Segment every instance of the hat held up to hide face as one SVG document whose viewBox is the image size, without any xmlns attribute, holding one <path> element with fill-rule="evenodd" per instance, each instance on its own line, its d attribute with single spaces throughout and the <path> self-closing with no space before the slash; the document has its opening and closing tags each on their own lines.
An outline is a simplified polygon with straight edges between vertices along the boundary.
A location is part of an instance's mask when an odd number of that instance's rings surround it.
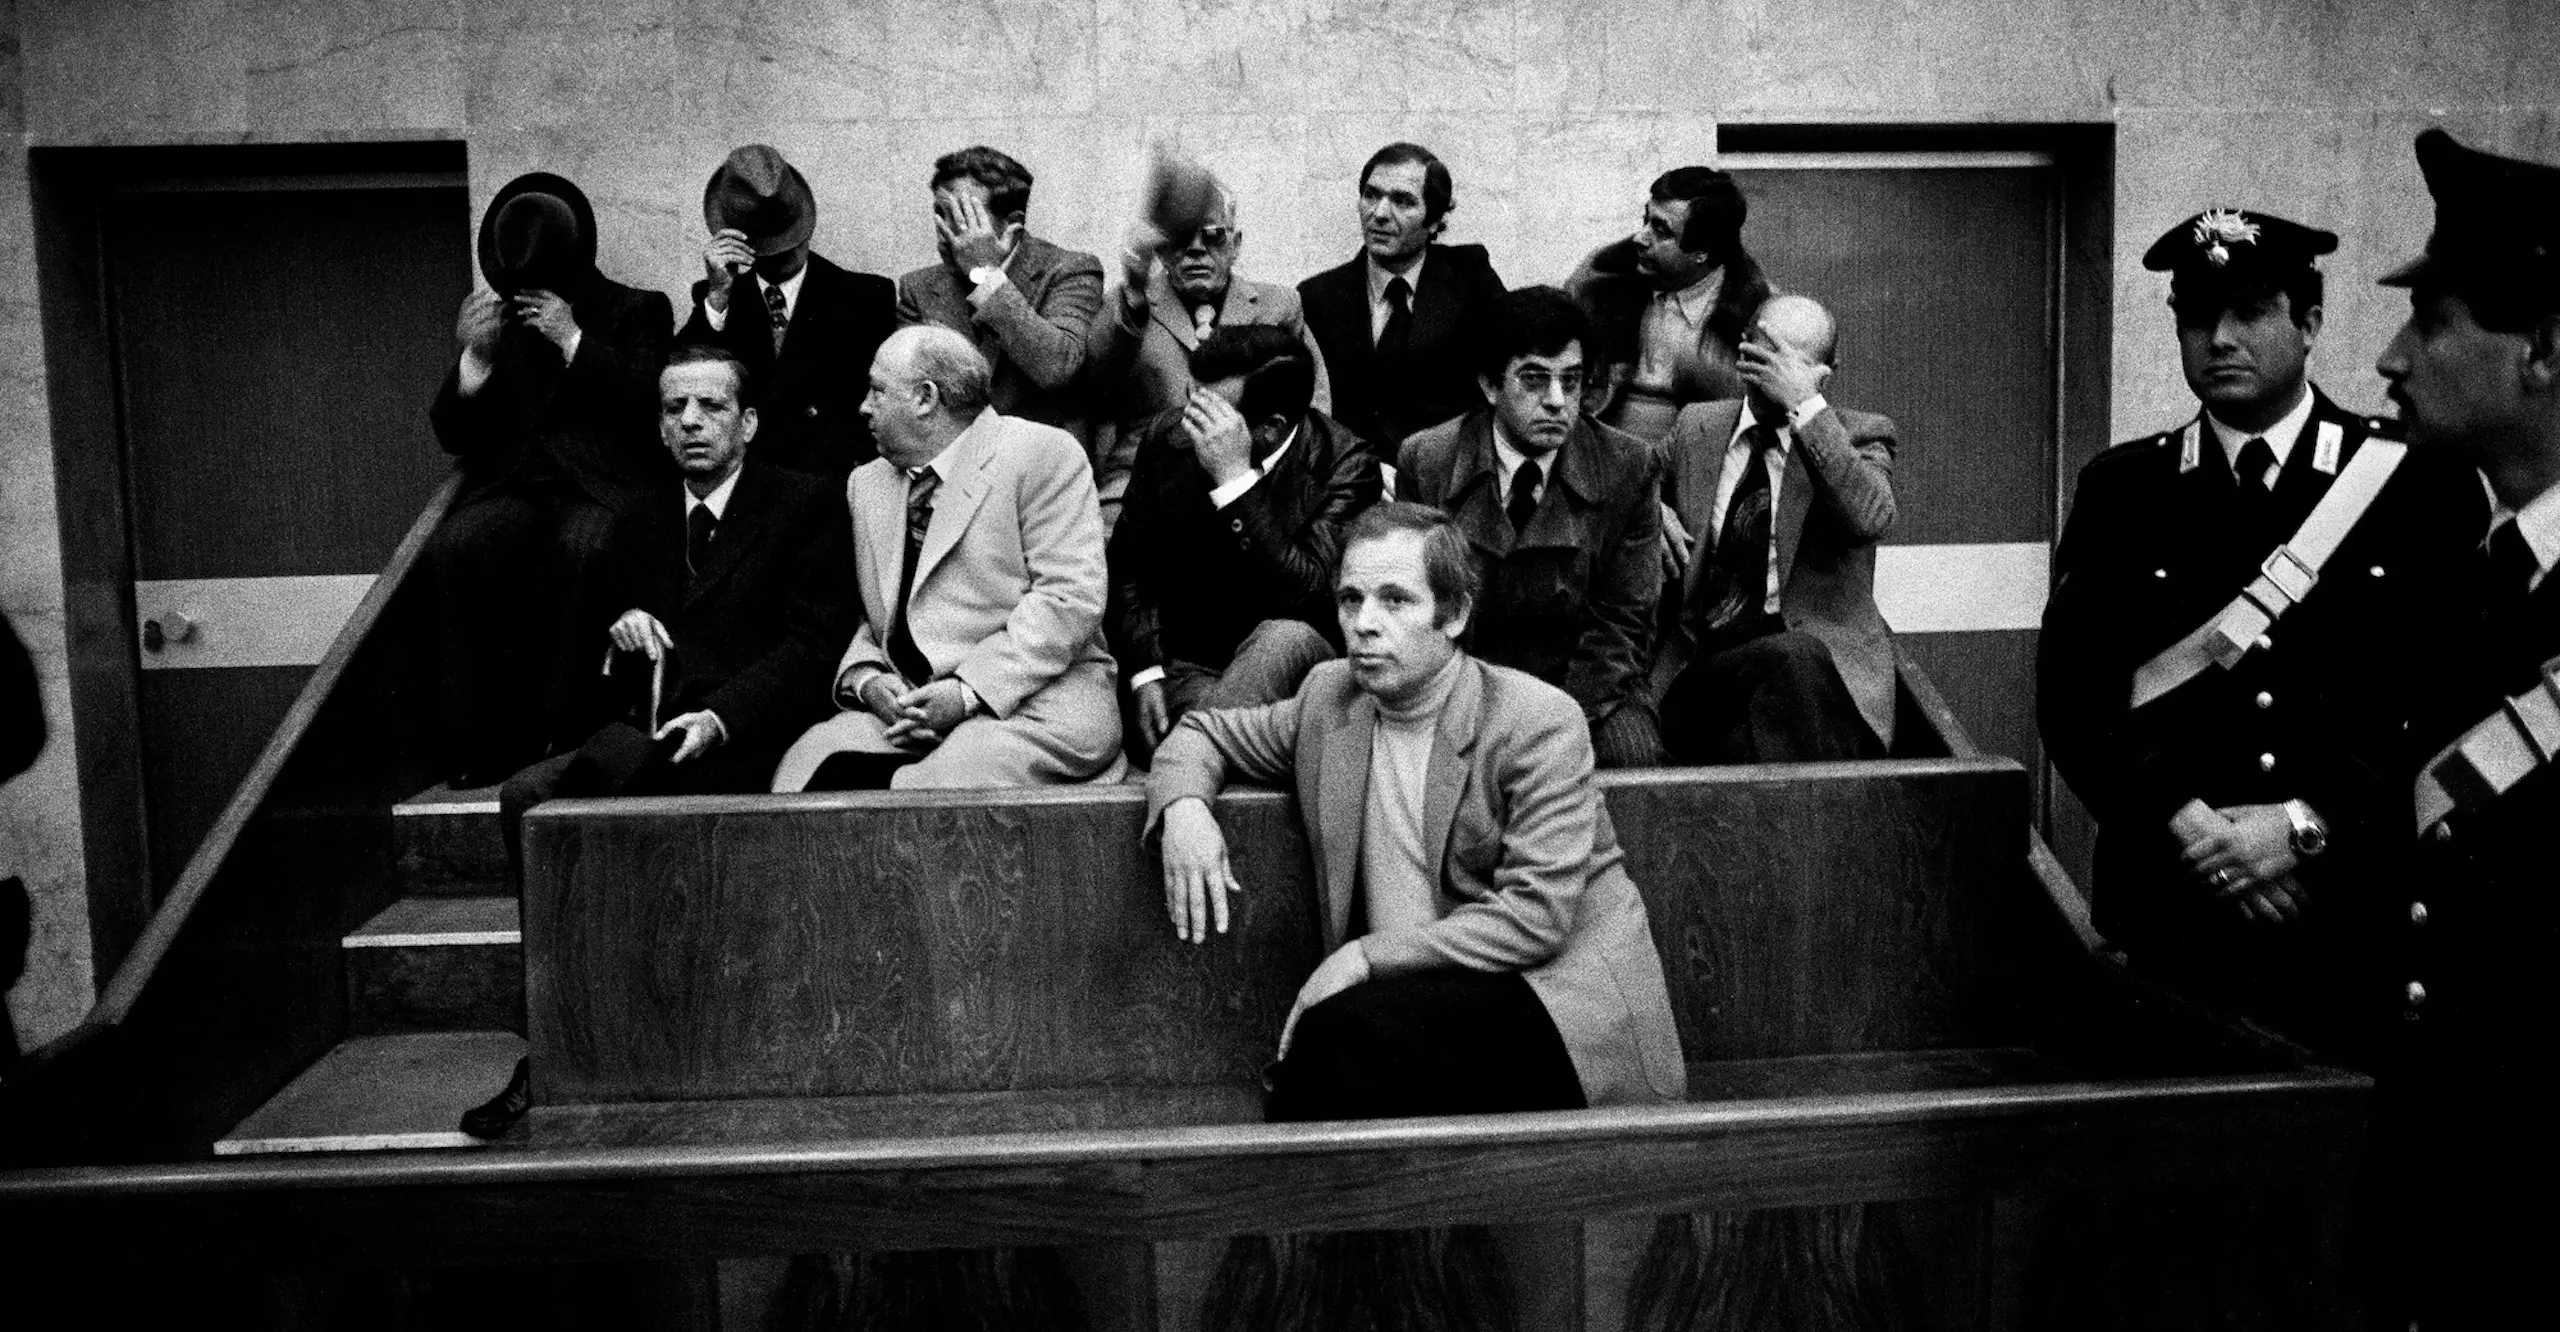
<svg viewBox="0 0 2560 1332">
<path fill-rule="evenodd" d="M 814 231 L 817 210 L 813 196 L 803 176 L 775 149 L 761 143 L 737 147 L 712 175 L 705 189 L 703 206 L 706 225 L 713 233 L 727 228 L 741 232 L 759 257 L 782 253 L 807 242 Z"/>
<path fill-rule="evenodd" d="M 585 195 L 571 181 L 550 173 L 537 172 L 520 176 L 500 189 L 484 213 L 478 234 L 477 255 L 482 274 L 493 291 L 506 297 L 531 288 L 573 297 L 593 279 L 596 246 L 593 210 Z"/>
<path fill-rule="evenodd" d="M 2464 146 L 2441 128 L 2430 128 L 2416 137 L 2415 154 L 2436 207 L 2435 225 L 2423 253 L 2380 279 L 2383 285 L 2409 287 L 2425 284 L 2448 288 L 2474 302 L 2560 296 L 2560 167 L 2488 153 Z"/>
</svg>

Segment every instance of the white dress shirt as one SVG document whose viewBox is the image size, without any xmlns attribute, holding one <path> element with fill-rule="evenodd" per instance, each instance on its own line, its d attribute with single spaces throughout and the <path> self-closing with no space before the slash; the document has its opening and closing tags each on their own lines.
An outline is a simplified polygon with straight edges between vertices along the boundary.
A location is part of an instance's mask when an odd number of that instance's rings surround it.
<svg viewBox="0 0 2560 1332">
<path fill-rule="evenodd" d="M 708 507 L 716 521 L 724 519 L 726 509 L 743 469 L 743 465 L 736 467 L 707 495 L 697 497 L 688 486 L 684 491 L 685 505 L 684 517 L 689 527 L 691 513 L 698 507 Z"/>
<path fill-rule="evenodd" d="M 1825 398 L 1817 393 L 1798 406 L 1774 431 L 1777 445 L 1768 467 L 1768 494 L 1771 515 L 1770 546 L 1766 561 L 1766 585 L 1763 610 L 1767 615 L 1781 612 L 1781 573 L 1777 556 L 1778 531 L 1774 520 L 1798 428 L 1828 407 Z M 1751 404 L 1746 398 L 1728 445 L 1707 530 L 1697 535 L 1698 546 L 1693 559 L 1710 559 L 1751 452 L 1747 434 L 1758 422 Z"/>
<path fill-rule="evenodd" d="M 774 284 L 751 272 L 749 283 L 732 285 L 730 305 L 734 309 L 741 295 L 751 293 L 758 313 L 769 319 L 769 311 L 764 294 L 765 288 L 777 286 L 783 295 L 786 321 L 796 316 L 797 299 L 809 270 L 809 265 L 805 260 L 800 269 L 779 284 Z M 713 309 L 706 298 L 703 305 L 706 322 L 716 332 L 725 330 L 729 310 Z"/>
<path fill-rule="evenodd" d="M 2315 403 L 2307 384 L 2294 407 L 2264 431 L 2253 434 L 2228 425 L 2207 411 L 2206 418 L 2225 455 L 2226 461 L 2236 473 L 2240 452 L 2251 438 L 2263 438 L 2273 454 L 2274 467 L 2267 477 L 2257 479 L 2261 485 L 2271 487 L 2273 478 L 2281 472 L 2309 421 Z"/>
<path fill-rule="evenodd" d="M 1512 495 L 1513 479 L 1519 468 L 1531 456 L 1511 443 L 1498 415 L 1492 423 L 1493 442 L 1500 474 L 1500 488 L 1497 507 L 1507 511 Z M 1540 470 L 1539 480 L 1532 492 L 1534 499 L 1542 502 L 1544 493 L 1553 479 L 1556 462 L 1561 452 L 1561 448 L 1537 457 Z"/>
<path fill-rule="evenodd" d="M 1399 276 L 1408 283 L 1408 311 L 1418 299 L 1420 280 L 1428 251 L 1417 254 L 1411 266 L 1402 273 L 1394 273 L 1381 267 L 1373 256 L 1364 256 L 1366 265 L 1373 345 L 1383 333 L 1393 308 L 1387 297 L 1388 285 Z"/>
<path fill-rule="evenodd" d="M 2560 484 L 2546 489 L 2517 512 L 2499 511 L 2491 527 L 2492 533 L 2509 521 L 2515 522 L 2539 566 L 2528 582 L 2528 590 L 2537 589 L 2560 561 Z"/>
</svg>

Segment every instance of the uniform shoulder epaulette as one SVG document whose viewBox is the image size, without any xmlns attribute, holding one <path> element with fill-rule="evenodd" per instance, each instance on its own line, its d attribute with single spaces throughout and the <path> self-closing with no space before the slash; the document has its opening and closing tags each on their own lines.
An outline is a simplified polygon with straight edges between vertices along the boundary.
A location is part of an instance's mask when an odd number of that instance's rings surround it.
<svg viewBox="0 0 2560 1332">
<path fill-rule="evenodd" d="M 2173 451 L 2179 447 L 2180 430 L 2172 430 L 2138 437 L 2113 444 L 2092 459 L 2090 466 L 2114 462 L 2121 462 L 2150 455 L 2154 451 L 2164 447 Z"/>
</svg>

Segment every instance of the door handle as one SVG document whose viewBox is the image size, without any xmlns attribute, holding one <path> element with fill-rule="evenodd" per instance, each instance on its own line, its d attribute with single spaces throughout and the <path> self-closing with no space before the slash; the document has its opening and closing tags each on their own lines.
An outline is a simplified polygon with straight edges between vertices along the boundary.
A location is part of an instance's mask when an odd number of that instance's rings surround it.
<svg viewBox="0 0 2560 1332">
<path fill-rule="evenodd" d="M 192 641 L 197 631 L 197 623 L 184 613 L 172 611 L 146 620 L 142 630 L 142 646 L 147 651 L 158 654 L 168 643 L 184 643 Z"/>
</svg>

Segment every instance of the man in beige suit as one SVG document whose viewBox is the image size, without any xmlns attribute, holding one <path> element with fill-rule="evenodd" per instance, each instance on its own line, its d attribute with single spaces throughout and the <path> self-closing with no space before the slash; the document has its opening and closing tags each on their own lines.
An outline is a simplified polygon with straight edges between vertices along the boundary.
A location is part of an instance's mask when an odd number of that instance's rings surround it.
<svg viewBox="0 0 2560 1332">
<path fill-rule="evenodd" d="M 1677 1100 L 1685 1095 L 1685 1067 L 1643 901 L 1630 879 L 1594 778 L 1593 748 L 1581 710 L 1562 690 L 1459 651 L 1476 577 L 1466 540 L 1443 514 L 1422 504 L 1388 503 L 1368 510 L 1349 529 L 1336 586 L 1336 607 L 1350 655 L 1318 666 L 1292 699 L 1259 708 L 1191 712 L 1161 746 L 1149 785 L 1149 836 L 1160 836 L 1168 911 L 1179 934 L 1196 944 L 1227 925 L 1227 894 L 1239 886 L 1209 801 L 1230 779 L 1295 786 L 1314 854 L 1327 957 L 1303 986 L 1281 1035 L 1266 1116 L 1280 1121 L 1558 1109 Z"/>
<path fill-rule="evenodd" d="M 1194 383 L 1188 360 L 1203 339 L 1219 328 L 1267 324 L 1285 329 L 1305 344 L 1314 367 L 1313 409 L 1330 414 L 1331 395 L 1322 357 L 1306 327 L 1295 288 L 1241 278 L 1233 271 L 1244 242 L 1233 195 L 1220 186 L 1207 220 L 1184 235 L 1166 236 L 1145 220 L 1134 225 L 1122 249 L 1122 283 L 1093 324 L 1088 343 L 1087 372 L 1093 391 L 1098 480 L 1107 526 L 1114 523 L 1145 423 L 1184 406 Z"/>
<path fill-rule="evenodd" d="M 1695 540 L 1675 615 L 1656 657 L 1651 683 L 1659 691 L 1664 747 L 1678 763 L 1753 763 L 1884 757 L 1893 741 L 1896 669 L 1890 634 L 1872 596 L 1877 545 L 1897 514 L 1890 475 L 1897 451 L 1896 427 L 1887 417 L 1831 406 L 1821 392 L 1835 361 L 1836 327 L 1824 307 L 1804 296 L 1780 295 L 1762 304 L 1739 349 L 1746 396 L 1685 406 L 1668 436 L 1663 498 Z"/>
<path fill-rule="evenodd" d="M 904 274 L 898 282 L 897 317 L 900 325 L 936 324 L 970 339 L 992 367 L 990 401 L 999 413 L 1064 428 L 1082 444 L 1089 440 L 1088 404 L 1083 377 L 1087 338 L 1104 293 L 1101 263 L 1092 255 L 1064 249 L 1029 233 L 1026 215 L 1034 178 L 1017 160 L 991 147 L 975 146 L 938 158 L 931 179 L 940 262 Z"/>
<path fill-rule="evenodd" d="M 1087 462 L 1073 439 L 1061 430 L 1001 415 L 987 405 L 991 369 L 967 339 L 947 329 L 918 326 L 893 333 L 874 358 L 863 405 L 882 454 L 849 477 L 857 577 L 867 618 L 835 673 L 835 698 L 846 710 L 800 737 L 774 776 L 776 791 L 845 786 L 996 787 L 1081 781 L 1105 774 L 1119 758 L 1120 732 L 1113 666 L 1101 630 L 1107 583 L 1102 526 Z"/>
</svg>

